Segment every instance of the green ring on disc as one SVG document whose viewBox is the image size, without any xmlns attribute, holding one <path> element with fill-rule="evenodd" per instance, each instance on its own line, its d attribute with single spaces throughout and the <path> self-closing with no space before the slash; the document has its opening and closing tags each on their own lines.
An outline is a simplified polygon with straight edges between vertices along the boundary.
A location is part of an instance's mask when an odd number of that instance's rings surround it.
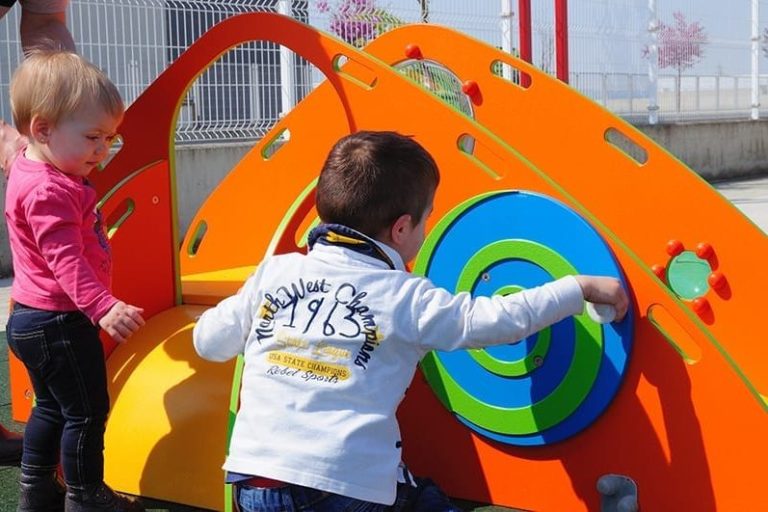
<svg viewBox="0 0 768 512">
<path fill-rule="evenodd" d="M 549 349 L 551 341 L 551 328 L 547 327 L 539 332 L 534 346 L 526 356 L 517 360 L 511 361 L 498 359 L 484 349 L 469 349 L 468 354 L 479 364 L 488 371 L 501 376 L 508 377 L 517 377 L 525 375 L 536 369 L 538 366 L 535 361 L 539 358 L 543 359 L 546 355 Z M 523 290 L 525 288 L 515 285 L 506 285 L 495 291 L 493 295 L 499 295 L 504 296 L 513 294 Z"/>
<path fill-rule="evenodd" d="M 575 337 L 575 349 L 571 364 L 563 379 L 552 392 L 540 401 L 524 407 L 510 408 L 501 407 L 486 403 L 469 394 L 450 374 L 434 352 L 429 353 L 422 361 L 424 372 L 433 389 L 446 407 L 478 426 L 500 434 L 513 435 L 526 435 L 540 432 L 559 423 L 572 414 L 588 394 L 598 375 L 603 353 L 603 336 L 601 326 L 582 314 L 573 317 Z M 473 289 L 478 278 L 491 266 L 506 260 L 516 259 L 530 262 L 541 267 L 555 279 L 578 273 L 574 267 L 560 254 L 538 243 L 526 240 L 501 240 L 485 246 L 472 256 L 462 270 L 456 285 L 456 291 L 468 291 Z"/>
</svg>

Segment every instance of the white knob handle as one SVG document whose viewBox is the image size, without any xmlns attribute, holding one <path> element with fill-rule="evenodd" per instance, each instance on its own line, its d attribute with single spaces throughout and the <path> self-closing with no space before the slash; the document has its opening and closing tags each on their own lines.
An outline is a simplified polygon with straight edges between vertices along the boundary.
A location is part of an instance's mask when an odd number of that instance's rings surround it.
<svg viewBox="0 0 768 512">
<path fill-rule="evenodd" d="M 586 302 L 586 312 L 593 321 L 603 324 L 612 322 L 616 316 L 616 310 L 614 306 L 609 304 L 595 304 L 597 303 Z"/>
</svg>

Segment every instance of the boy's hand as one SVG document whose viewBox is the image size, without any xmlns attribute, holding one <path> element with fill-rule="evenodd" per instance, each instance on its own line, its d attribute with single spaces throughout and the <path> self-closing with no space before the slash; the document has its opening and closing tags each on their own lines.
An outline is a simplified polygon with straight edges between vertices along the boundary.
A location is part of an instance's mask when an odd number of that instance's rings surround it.
<svg viewBox="0 0 768 512">
<path fill-rule="evenodd" d="M 146 323 L 141 315 L 144 310 L 140 308 L 119 301 L 99 320 L 99 324 L 117 343 L 122 343 Z"/>
<path fill-rule="evenodd" d="M 607 304 L 612 306 L 616 309 L 615 322 L 621 321 L 627 313 L 629 302 L 628 296 L 618 279 L 610 277 L 603 277 L 579 275 L 575 277 L 581 287 L 585 300 L 597 304 Z"/>
</svg>

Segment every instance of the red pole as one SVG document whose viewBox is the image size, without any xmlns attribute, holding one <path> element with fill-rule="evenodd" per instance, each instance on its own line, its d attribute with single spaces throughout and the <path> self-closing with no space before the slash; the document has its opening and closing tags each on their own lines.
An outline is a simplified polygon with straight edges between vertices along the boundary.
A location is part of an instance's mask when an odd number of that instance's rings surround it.
<svg viewBox="0 0 768 512">
<path fill-rule="evenodd" d="M 518 4 L 520 37 L 519 46 L 519 55 L 521 59 L 532 64 L 532 34 L 531 29 L 531 5 L 530 0 L 519 0 Z M 521 73 L 521 85 L 527 88 L 530 84 L 530 78 L 526 73 Z"/>
<path fill-rule="evenodd" d="M 557 78 L 566 83 L 570 82 L 569 81 L 568 38 L 568 12 L 567 0 L 555 0 L 556 49 L 556 72 Z"/>
</svg>

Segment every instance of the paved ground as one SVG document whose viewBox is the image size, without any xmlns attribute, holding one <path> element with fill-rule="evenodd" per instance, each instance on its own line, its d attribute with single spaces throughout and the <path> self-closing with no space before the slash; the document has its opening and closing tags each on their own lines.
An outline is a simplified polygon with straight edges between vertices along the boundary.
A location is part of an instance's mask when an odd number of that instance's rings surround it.
<svg viewBox="0 0 768 512">
<path fill-rule="evenodd" d="M 765 232 L 768 233 L 768 177 L 759 179 L 727 182 L 715 184 L 715 188 L 729 200 Z M 10 401 L 8 391 L 8 380 L 7 349 L 4 330 L 7 319 L 7 312 L 4 307 L 0 307 L 0 423 L 16 430 L 21 431 L 24 426 L 10 421 Z M 0 512 L 14 512 L 17 497 L 16 480 L 18 472 L 17 468 L 0 468 Z M 152 501 L 144 501 L 149 510 L 162 510 L 172 512 L 191 512 L 201 510 L 171 504 Z M 8 304 L 10 279 L 0 279 L 0 304 Z M 476 504 L 466 503 L 465 508 L 476 512 L 500 510 L 496 507 L 480 507 Z"/>
<path fill-rule="evenodd" d="M 715 188 L 728 199 L 737 207 L 759 227 L 766 233 L 768 233 L 768 177 L 758 179 L 724 182 L 715 184 Z"/>
</svg>

